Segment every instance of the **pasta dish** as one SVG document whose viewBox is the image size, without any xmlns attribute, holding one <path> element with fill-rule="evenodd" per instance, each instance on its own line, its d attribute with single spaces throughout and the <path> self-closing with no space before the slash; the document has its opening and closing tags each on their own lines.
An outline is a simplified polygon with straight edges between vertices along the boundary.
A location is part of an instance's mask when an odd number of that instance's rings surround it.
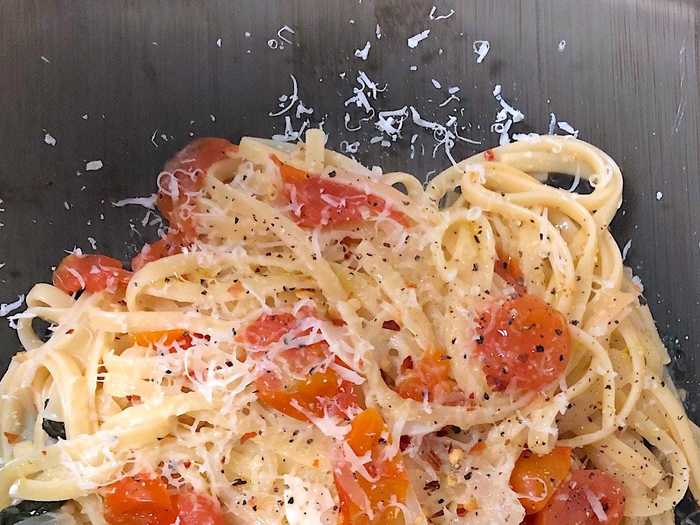
<svg viewBox="0 0 700 525">
<path fill-rule="evenodd" d="M 326 148 L 324 132 L 310 129 L 304 143 L 290 144 L 246 137 L 236 146 L 223 139 L 197 139 L 171 159 L 157 178 L 157 206 L 169 225 L 159 240 L 144 247 L 127 268 L 116 258 L 73 251 L 56 266 L 52 284 L 37 283 L 26 297 L 27 310 L 13 317 L 24 351 L 15 355 L 0 387 L 0 522 L 116 525 L 483 524 L 577 525 L 672 524 L 674 508 L 689 490 L 700 497 L 698 429 L 688 418 L 665 368 L 670 359 L 658 335 L 639 282 L 626 267 L 608 227 L 622 201 L 622 174 L 612 159 L 594 146 L 570 137 L 532 136 L 455 163 L 424 186 L 410 174 L 370 169 Z M 564 174 L 590 184 L 590 193 L 574 193 L 547 183 L 549 174 Z"/>
</svg>

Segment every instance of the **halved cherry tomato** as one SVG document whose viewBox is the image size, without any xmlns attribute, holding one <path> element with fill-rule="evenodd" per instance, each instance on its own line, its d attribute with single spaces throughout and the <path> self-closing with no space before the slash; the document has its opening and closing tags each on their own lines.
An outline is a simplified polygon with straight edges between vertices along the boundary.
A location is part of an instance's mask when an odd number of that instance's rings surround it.
<svg viewBox="0 0 700 525">
<path fill-rule="evenodd" d="M 54 272 L 52 281 L 55 286 L 69 294 L 77 292 L 83 289 L 89 292 L 97 292 L 105 290 L 115 293 L 123 290 L 130 280 L 132 273 L 123 269 L 121 261 L 102 255 L 88 255 L 70 254 L 64 258 Z"/>
<path fill-rule="evenodd" d="M 182 491 L 177 493 L 173 496 L 173 500 L 178 512 L 177 517 L 179 525 L 225 525 L 222 511 L 219 502 L 215 499 L 205 495 Z"/>
<path fill-rule="evenodd" d="M 436 350 L 424 354 L 414 365 L 413 360 L 403 366 L 396 384 L 396 391 L 404 398 L 420 401 L 426 400 L 440 404 L 456 406 L 465 403 L 465 395 L 454 380 L 450 376 L 449 359 L 441 352 Z"/>
<path fill-rule="evenodd" d="M 137 271 L 150 262 L 158 260 L 165 257 L 181 253 L 183 247 L 189 246 L 192 240 L 188 240 L 182 232 L 170 230 L 164 237 L 157 241 L 145 244 L 139 254 L 132 258 L 131 265 L 133 271 Z"/>
<path fill-rule="evenodd" d="M 569 358 L 571 343 L 567 322 L 563 315 L 542 300 L 532 295 L 523 295 L 502 304 L 483 328 L 477 350 L 482 358 L 482 365 L 488 384 L 496 391 L 503 391 L 510 385 L 523 390 L 536 391 L 555 380 L 564 372 Z"/>
<path fill-rule="evenodd" d="M 315 364 L 324 361 L 328 355 L 328 348 L 326 343 L 321 342 L 316 344 L 284 351 L 279 354 L 279 361 L 284 361 L 295 375 L 307 375 L 302 379 L 283 377 L 272 371 L 264 372 L 255 382 L 259 400 L 265 405 L 300 420 L 308 420 L 306 412 L 320 418 L 326 414 L 334 416 L 343 417 L 348 408 L 360 406 L 360 391 L 354 384 L 342 379 L 335 371 L 329 368 L 309 373 Z"/>
<path fill-rule="evenodd" d="M 347 435 L 345 439 L 357 456 L 362 456 L 372 450 L 374 446 L 378 444 L 382 434 L 386 431 L 386 427 L 380 412 L 375 408 L 368 408 L 356 416 L 351 423 L 351 430 Z"/>
<path fill-rule="evenodd" d="M 340 225 L 357 223 L 365 220 L 365 214 L 371 214 L 376 215 L 384 211 L 387 206 L 385 200 L 375 195 L 366 193 L 352 186 L 315 175 L 309 175 L 300 170 L 282 163 L 274 156 L 273 159 L 280 167 L 281 174 L 286 184 L 287 197 L 296 208 L 292 211 L 292 219 L 302 227 L 312 227 L 320 226 L 329 228 Z M 401 213 L 389 208 L 389 217 L 406 226 L 410 224 L 408 219 Z"/>
<path fill-rule="evenodd" d="M 105 514 L 105 519 L 109 525 L 171 525 L 177 519 L 178 513 L 176 508 L 171 499 L 166 483 L 157 478 L 151 478 L 145 475 L 141 475 L 131 478 L 124 478 L 110 485 L 103 491 Z"/>
<path fill-rule="evenodd" d="M 134 342 L 140 346 L 148 347 L 160 343 L 166 346 L 173 346 L 176 342 L 183 348 L 189 347 L 192 343 L 191 337 L 185 330 L 177 329 L 175 330 L 156 331 L 144 332 L 139 332 L 133 335 Z"/>
<path fill-rule="evenodd" d="M 195 140 L 182 149 L 170 160 L 166 163 L 163 174 L 159 179 L 159 187 L 157 205 L 164 217 L 169 221 L 171 228 L 180 232 L 189 240 L 195 239 L 195 228 L 188 205 L 191 201 L 190 193 L 199 191 L 204 183 L 204 178 L 209 167 L 216 162 L 227 158 L 227 152 L 234 151 L 238 148 L 226 139 L 218 138 L 201 138 Z"/>
<path fill-rule="evenodd" d="M 243 341 L 253 345 L 262 347 L 267 346 L 277 341 L 289 331 L 297 320 L 291 313 L 264 314 L 242 332 L 240 339 Z"/>
<path fill-rule="evenodd" d="M 370 453 L 370 460 L 363 465 L 371 476 L 378 479 L 371 482 L 361 475 L 353 472 L 349 465 L 341 462 L 334 470 L 334 477 L 340 500 L 341 525 L 404 525 L 403 513 L 395 506 L 389 506 L 390 502 L 405 503 L 409 483 L 400 454 L 388 459 L 384 458 L 384 453 L 390 443 L 386 426 L 378 409 L 370 408 L 355 416 L 351 424 L 351 430 L 345 439 L 358 457 Z M 368 504 L 373 515 L 371 520 L 358 499 L 364 501 Z"/>
<path fill-rule="evenodd" d="M 569 474 L 571 467 L 571 449 L 564 447 L 557 447 L 551 452 L 543 456 L 539 456 L 528 450 L 523 451 L 517 461 L 511 474 L 510 483 L 512 489 L 521 496 L 520 501 L 528 514 L 536 513 L 545 507 L 559 486 Z"/>
<path fill-rule="evenodd" d="M 543 510 L 534 515 L 534 525 L 595 525 L 599 524 L 610 525 L 617 525 L 622 521 L 625 499 L 623 488 L 611 475 L 599 470 L 577 470 L 572 473 L 570 478 L 559 487 Z M 596 512 L 592 506 L 596 503 L 600 505 Z"/>
<path fill-rule="evenodd" d="M 524 277 L 516 259 L 515 259 L 508 255 L 503 255 L 499 250 L 498 256 L 494 264 L 494 272 L 499 276 L 507 283 L 513 287 L 518 295 L 522 295 L 526 293 L 526 289 L 524 283 Z"/>
<path fill-rule="evenodd" d="M 257 378 L 255 384 L 260 402 L 289 416 L 301 420 L 308 420 L 307 413 L 319 418 L 325 415 L 344 417 L 350 408 L 363 406 L 361 390 L 354 384 L 340 377 L 336 371 L 325 366 L 329 357 L 328 345 L 323 341 L 302 347 L 287 349 L 276 354 L 273 359 L 277 364 L 291 372 L 292 376 L 270 370 L 266 371 Z M 292 314 L 285 313 L 263 315 L 245 329 L 238 338 L 242 341 L 260 347 L 266 347 L 276 342 L 292 329 L 297 320 Z M 335 362 L 341 366 L 345 365 L 336 358 Z"/>
</svg>

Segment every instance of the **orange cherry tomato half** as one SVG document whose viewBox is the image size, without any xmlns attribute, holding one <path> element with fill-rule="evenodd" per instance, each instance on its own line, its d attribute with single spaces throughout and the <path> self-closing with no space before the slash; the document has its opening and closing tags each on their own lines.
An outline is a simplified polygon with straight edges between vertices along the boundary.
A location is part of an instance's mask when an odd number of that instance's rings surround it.
<svg viewBox="0 0 700 525">
<path fill-rule="evenodd" d="M 140 346 L 148 347 L 160 343 L 166 346 L 172 346 L 177 342 L 183 349 L 191 346 L 192 340 L 188 333 L 185 330 L 177 329 L 175 330 L 155 331 L 143 332 L 139 332 L 133 335 L 134 342 Z"/>
<path fill-rule="evenodd" d="M 572 473 L 570 478 L 558 488 L 543 510 L 534 515 L 534 525 L 540 525 L 617 525 L 622 521 L 625 499 L 623 488 L 611 475 L 599 470 L 577 470 Z"/>
<path fill-rule="evenodd" d="M 124 478 L 103 489 L 102 494 L 104 498 L 105 518 L 109 525 L 171 525 L 175 523 L 182 525 L 225 525 L 223 513 L 217 500 L 209 496 L 187 491 L 173 492 L 162 479 L 150 477 L 144 474 L 133 477 Z"/>
<path fill-rule="evenodd" d="M 179 525 L 225 525 L 225 521 L 223 515 L 219 502 L 212 497 L 192 492 L 183 491 L 173 495 L 173 500 L 178 512 L 177 516 Z"/>
<path fill-rule="evenodd" d="M 292 212 L 292 218 L 299 226 L 313 228 L 319 226 L 330 228 L 340 225 L 362 222 L 369 215 L 377 215 L 383 212 L 386 207 L 389 217 L 406 226 L 410 225 L 408 219 L 401 213 L 387 207 L 385 200 L 375 195 L 366 193 L 350 185 L 336 182 L 332 180 L 315 175 L 309 175 L 301 170 L 281 163 L 277 158 L 273 157 L 274 162 L 279 166 L 282 177 L 286 184 L 286 194 L 294 208 Z"/>
<path fill-rule="evenodd" d="M 335 481 L 340 500 L 341 525 L 404 525 L 403 515 L 399 508 L 387 505 L 391 502 L 405 503 L 409 482 L 403 467 L 401 453 L 391 458 L 384 458 L 384 452 L 390 444 L 385 423 L 379 411 L 374 408 L 369 408 L 355 416 L 351 424 L 351 430 L 345 438 L 357 456 L 362 456 L 370 452 L 370 461 L 364 465 L 370 475 L 379 478 L 375 481 L 370 481 L 360 475 L 355 475 L 347 464 L 337 465 L 334 471 Z M 369 518 L 366 507 L 361 506 L 361 501 L 367 504 L 372 512 L 373 518 Z"/>
<path fill-rule="evenodd" d="M 375 408 L 368 408 L 356 416 L 351 423 L 351 429 L 345 439 L 357 456 L 362 456 L 372 449 L 378 443 L 385 429 L 385 423 L 379 411 Z"/>
<path fill-rule="evenodd" d="M 72 294 L 83 289 L 89 292 L 99 292 L 105 290 L 114 293 L 123 291 L 131 278 L 132 273 L 123 269 L 121 261 L 102 255 L 86 255 L 70 254 L 64 258 L 54 272 L 52 281 L 55 286 L 67 293 Z"/>
<path fill-rule="evenodd" d="M 482 365 L 488 384 L 496 391 L 503 391 L 510 385 L 526 391 L 538 391 L 562 375 L 567 365 L 571 350 L 570 336 L 566 320 L 562 314 L 537 297 L 527 294 L 503 303 L 482 328 L 477 350 L 482 359 Z"/>
<path fill-rule="evenodd" d="M 132 478 L 124 478 L 110 485 L 103 490 L 105 513 L 105 519 L 109 525 L 171 525 L 177 518 L 177 510 L 171 499 L 166 483 L 157 478 L 150 478 L 144 475 L 140 475 Z"/>
<path fill-rule="evenodd" d="M 426 399 L 431 402 L 446 405 L 462 405 L 465 401 L 465 395 L 454 380 L 450 376 L 450 366 L 446 356 L 441 352 L 436 350 L 425 354 L 414 364 L 412 360 L 403 366 L 396 384 L 396 390 L 401 397 L 422 402 Z"/>
<path fill-rule="evenodd" d="M 521 496 L 520 501 L 528 514 L 533 514 L 543 509 L 559 486 L 569 474 L 571 467 L 571 449 L 564 447 L 557 447 L 551 452 L 543 456 L 539 456 L 528 450 L 522 452 L 513 469 L 510 480 L 511 488 Z"/>
</svg>

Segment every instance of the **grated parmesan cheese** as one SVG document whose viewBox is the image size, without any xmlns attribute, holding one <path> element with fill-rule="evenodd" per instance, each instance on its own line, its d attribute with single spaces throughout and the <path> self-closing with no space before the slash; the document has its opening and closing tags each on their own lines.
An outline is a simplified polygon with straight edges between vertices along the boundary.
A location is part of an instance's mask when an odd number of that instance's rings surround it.
<svg viewBox="0 0 700 525">
<path fill-rule="evenodd" d="M 322 485 L 304 480 L 297 476 L 286 474 L 283 476 L 284 486 L 284 508 L 287 521 L 289 525 L 304 525 L 309 523 L 325 525 L 331 525 L 335 520 L 334 501 L 328 489 Z"/>
<path fill-rule="evenodd" d="M 440 20 L 447 19 L 453 16 L 455 13 L 454 9 L 450 9 L 449 13 L 445 15 L 435 15 L 437 8 L 436 6 L 432 6 L 432 7 L 429 14 L 429 19 L 432 20 Z"/>
<path fill-rule="evenodd" d="M 493 94 L 501 107 L 496 116 L 494 124 L 491 127 L 491 131 L 500 134 L 499 144 L 504 145 L 510 142 L 509 130 L 513 124 L 524 120 L 524 114 L 509 104 L 502 96 L 502 86 L 498 84 L 494 87 Z"/>
<path fill-rule="evenodd" d="M 155 210 L 155 204 L 158 196 L 154 193 L 149 196 L 143 197 L 136 197 L 123 199 L 115 202 L 112 202 L 112 206 L 117 207 L 123 207 L 127 205 L 136 205 L 141 206 L 150 210 Z"/>
<path fill-rule="evenodd" d="M 4 303 L 0 304 L 0 317 L 5 317 L 7 316 L 21 307 L 23 303 L 25 298 L 24 294 L 20 294 L 15 302 L 8 303 Z"/>
<path fill-rule="evenodd" d="M 625 261 L 632 244 L 632 240 L 630 238 L 624 246 L 622 252 L 622 260 Z"/>
<path fill-rule="evenodd" d="M 473 42 L 473 51 L 477 56 L 476 61 L 478 65 L 483 62 L 489 52 L 490 48 L 490 42 L 487 40 L 477 40 Z"/>
<path fill-rule="evenodd" d="M 96 171 L 102 169 L 104 163 L 100 160 L 94 160 L 86 163 L 85 168 L 86 171 Z"/>
<path fill-rule="evenodd" d="M 586 498 L 591 507 L 591 509 L 599 522 L 603 523 L 607 522 L 607 516 L 600 500 L 588 487 L 589 486 L 584 486 L 584 490 Z"/>
<path fill-rule="evenodd" d="M 407 39 L 407 43 L 409 48 L 416 48 L 420 42 L 424 40 L 428 37 L 430 33 L 430 29 L 427 29 Z"/>
<path fill-rule="evenodd" d="M 371 44 L 368 40 L 365 45 L 362 49 L 356 49 L 354 55 L 355 57 L 360 58 L 364 61 L 366 61 L 371 47 Z"/>
</svg>

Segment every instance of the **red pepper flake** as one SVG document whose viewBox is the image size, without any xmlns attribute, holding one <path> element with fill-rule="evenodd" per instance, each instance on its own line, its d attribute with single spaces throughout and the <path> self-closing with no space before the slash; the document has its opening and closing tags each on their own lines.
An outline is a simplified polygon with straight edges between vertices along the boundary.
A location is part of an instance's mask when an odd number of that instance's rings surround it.
<svg viewBox="0 0 700 525">
<path fill-rule="evenodd" d="M 491 149 L 484 151 L 483 155 L 486 161 L 494 161 L 495 159 L 495 155 Z"/>
<path fill-rule="evenodd" d="M 250 439 L 254 438 L 257 434 L 256 432 L 247 432 L 242 435 L 240 439 L 240 444 L 244 443 Z"/>
<path fill-rule="evenodd" d="M 479 455 L 486 449 L 486 445 L 484 441 L 479 441 L 469 450 L 469 454 L 475 455 Z"/>
<path fill-rule="evenodd" d="M 140 396 L 136 395 L 127 395 L 126 398 L 129 403 L 133 406 L 141 403 L 141 399 Z"/>
<path fill-rule="evenodd" d="M 395 321 L 393 320 L 383 321 L 382 328 L 386 330 L 397 331 L 401 330 L 399 324 Z"/>
<path fill-rule="evenodd" d="M 4 435 L 9 444 L 14 444 L 20 441 L 20 435 L 15 433 L 8 432 L 4 432 Z"/>
</svg>

